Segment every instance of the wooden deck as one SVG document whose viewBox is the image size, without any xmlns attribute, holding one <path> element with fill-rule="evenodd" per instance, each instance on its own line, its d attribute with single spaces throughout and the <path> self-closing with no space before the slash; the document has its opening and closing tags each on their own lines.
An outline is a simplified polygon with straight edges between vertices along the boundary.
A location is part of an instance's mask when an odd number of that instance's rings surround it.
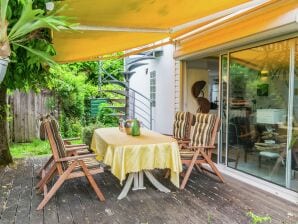
<svg viewBox="0 0 298 224">
<path fill-rule="evenodd" d="M 80 224 L 89 223 L 146 223 L 150 224 L 171 223 L 221 223 L 228 224 L 239 223 L 244 224 L 250 222 L 246 214 L 251 209 L 256 215 L 269 215 L 272 219 L 271 223 L 289 223 L 298 224 L 298 210 L 297 206 L 226 176 L 226 183 L 222 184 L 207 176 L 194 172 L 186 189 L 182 191 L 178 190 L 166 180 L 161 177 L 161 173 L 156 172 L 158 179 L 173 191 L 168 194 L 159 192 L 147 183 L 147 189 L 143 191 L 130 192 L 127 198 L 118 202 L 117 197 L 121 190 L 119 183 L 115 177 L 109 172 L 96 176 L 96 180 L 100 185 L 107 200 L 103 203 L 98 200 L 84 178 L 77 180 L 70 180 L 59 190 L 54 199 L 50 201 L 43 211 L 35 210 L 43 196 L 36 195 L 34 187 L 37 180 L 34 176 L 45 159 L 30 159 L 17 161 L 14 168 L 0 168 L 0 180 L 1 184 L 0 195 L 0 223 L 40 224 L 45 223 L 53 224 L 58 223 L 76 223 Z"/>
</svg>

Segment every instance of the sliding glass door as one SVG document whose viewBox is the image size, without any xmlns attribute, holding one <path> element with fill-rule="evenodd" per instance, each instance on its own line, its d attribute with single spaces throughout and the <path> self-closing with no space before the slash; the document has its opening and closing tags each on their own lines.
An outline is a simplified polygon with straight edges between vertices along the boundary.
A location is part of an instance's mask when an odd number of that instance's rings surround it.
<svg viewBox="0 0 298 224">
<path fill-rule="evenodd" d="M 290 123 L 292 124 L 292 128 L 291 132 L 292 134 L 290 144 L 290 149 L 289 153 L 291 157 L 289 160 L 290 166 L 289 164 L 288 171 L 288 182 L 290 189 L 297 191 L 298 191 L 298 38 L 296 38 L 296 39 L 292 41 L 292 56 L 290 60 L 292 67 L 293 68 L 291 72 L 294 73 L 292 86 L 293 86 L 292 98 L 293 96 L 292 104 L 292 108 L 293 114 L 292 119 Z"/>
<path fill-rule="evenodd" d="M 298 135 L 295 131 L 298 127 L 298 107 L 294 105 L 298 98 L 297 59 L 297 37 L 296 39 L 286 40 L 238 51 L 230 52 L 227 56 L 223 55 L 221 58 L 221 86 L 222 90 L 221 105 L 221 114 L 223 123 L 222 127 L 221 138 L 222 148 L 221 153 L 222 163 L 227 163 L 227 166 L 277 184 L 294 190 L 298 190 L 298 170 L 298 142 L 293 141 Z"/>
</svg>

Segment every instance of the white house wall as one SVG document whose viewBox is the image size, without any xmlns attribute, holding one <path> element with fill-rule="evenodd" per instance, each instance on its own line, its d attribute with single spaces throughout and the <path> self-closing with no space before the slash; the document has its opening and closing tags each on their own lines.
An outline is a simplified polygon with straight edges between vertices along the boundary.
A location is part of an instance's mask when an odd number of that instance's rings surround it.
<svg viewBox="0 0 298 224">
<path fill-rule="evenodd" d="M 173 56 L 173 52 L 174 50 L 173 45 L 166 45 L 159 49 L 163 49 L 163 55 L 155 59 L 145 60 L 140 63 L 149 63 L 135 69 L 135 73 L 130 80 L 130 87 L 146 96 L 146 97 L 150 98 L 150 72 L 156 71 L 156 105 L 153 109 L 153 130 L 157 131 L 161 133 L 166 133 L 171 134 L 174 117 L 175 103 L 174 101 L 175 97 L 175 73 L 174 68 L 175 68 Z M 136 109 L 136 112 L 142 114 L 143 116 L 148 117 L 141 109 Z M 143 108 L 142 103 L 136 101 L 136 107 L 140 107 Z M 141 116 L 136 115 L 136 117 L 142 120 Z"/>
</svg>

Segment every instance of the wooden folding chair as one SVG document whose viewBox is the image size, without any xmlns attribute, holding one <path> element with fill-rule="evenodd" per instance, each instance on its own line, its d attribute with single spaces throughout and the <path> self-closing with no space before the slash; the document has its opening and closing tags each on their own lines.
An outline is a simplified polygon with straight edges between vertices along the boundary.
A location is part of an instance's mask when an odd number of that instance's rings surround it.
<svg viewBox="0 0 298 224">
<path fill-rule="evenodd" d="M 192 113 L 188 112 L 176 112 L 173 127 L 173 135 L 167 135 L 176 139 L 180 148 L 183 149 L 185 145 L 188 145 L 190 141 L 190 134 L 194 116 Z M 170 174 L 170 173 L 169 169 L 167 169 L 165 174 L 165 178 L 168 178 Z"/>
<path fill-rule="evenodd" d="M 43 209 L 43 208 L 56 192 L 62 185 L 65 180 L 80 177 L 85 176 L 96 193 L 100 201 L 104 201 L 105 199 L 99 188 L 96 183 L 92 175 L 104 172 L 103 168 L 99 166 L 99 163 L 95 159 L 95 154 L 90 153 L 77 155 L 74 149 L 72 154 L 67 151 L 64 146 L 63 141 L 60 135 L 58 130 L 58 126 L 56 121 L 52 119 L 47 119 L 44 124 L 47 135 L 51 148 L 53 155 L 53 163 L 47 170 L 43 170 L 42 174 L 42 178 L 37 187 L 44 193 L 44 198 L 37 208 L 37 210 Z M 58 175 L 58 179 L 54 184 L 48 192 L 47 183 L 52 180 L 55 175 Z"/>
<path fill-rule="evenodd" d="M 184 178 L 181 184 L 180 189 L 184 189 L 185 186 L 193 169 L 194 165 L 200 171 L 203 169 L 209 172 L 209 170 L 204 168 L 201 164 L 208 164 L 213 172 L 212 173 L 218 176 L 223 183 L 224 181 L 222 176 L 214 164 L 211 159 L 212 151 L 215 147 L 215 142 L 217 134 L 219 127 L 220 119 L 216 115 L 210 114 L 206 114 L 198 113 L 195 117 L 195 121 L 193 133 L 191 135 L 191 140 L 188 146 L 186 146 L 180 151 L 181 159 L 182 163 L 188 166 L 187 170 L 184 176 Z"/>
<path fill-rule="evenodd" d="M 71 155 L 76 154 L 76 155 L 88 153 L 90 147 L 85 144 L 71 144 L 72 139 L 73 140 L 75 140 L 78 138 L 69 138 L 67 139 L 63 139 L 63 143 L 65 148 L 66 148 L 67 155 Z M 54 117 L 50 115 L 45 115 L 47 116 L 42 116 L 40 119 L 41 122 L 40 127 L 40 139 L 44 141 L 46 140 L 46 134 L 45 125 L 45 121 L 49 119 L 55 119 Z M 52 165 L 53 161 L 53 156 L 51 156 L 46 163 L 42 166 L 37 175 L 38 178 L 41 178 L 44 171 L 47 170 L 50 165 Z"/>
<path fill-rule="evenodd" d="M 182 149 L 183 148 L 183 144 L 184 146 L 186 142 L 190 141 L 190 134 L 193 120 L 194 116 L 192 113 L 188 112 L 176 112 L 173 127 L 173 133 L 172 137 L 174 137 L 178 142 L 178 143 Z"/>
</svg>

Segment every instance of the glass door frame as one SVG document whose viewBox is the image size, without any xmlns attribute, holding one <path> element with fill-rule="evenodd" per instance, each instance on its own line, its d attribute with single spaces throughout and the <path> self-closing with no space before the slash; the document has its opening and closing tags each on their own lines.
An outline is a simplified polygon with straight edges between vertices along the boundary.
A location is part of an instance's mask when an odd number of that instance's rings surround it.
<svg viewBox="0 0 298 224">
<path fill-rule="evenodd" d="M 288 102 L 287 136 L 286 159 L 286 166 L 285 187 L 290 189 L 291 175 L 291 162 L 292 158 L 291 153 L 291 149 L 289 146 L 292 140 L 293 122 L 293 114 L 295 79 L 295 38 L 298 38 L 297 36 L 280 38 L 274 40 L 269 40 L 261 42 L 254 44 L 249 44 L 240 48 L 233 49 L 226 52 L 220 53 L 219 62 L 219 92 L 220 90 L 219 99 L 219 109 L 218 114 L 221 120 L 220 131 L 218 139 L 218 154 L 217 163 L 228 167 L 228 140 L 229 135 L 228 130 L 229 115 L 230 95 L 230 70 L 229 72 L 230 64 L 230 55 L 231 53 L 259 46 L 281 41 L 288 40 L 290 41 L 290 51 L 289 74 L 289 79 Z M 222 59 L 225 55 L 227 58 L 227 77 L 226 106 L 226 115 L 225 120 L 223 114 L 223 88 Z M 223 162 L 223 149 L 225 149 L 225 158 Z M 223 130 L 223 122 L 225 122 L 226 126 L 225 130 Z M 225 147 L 223 147 L 223 139 L 225 139 Z M 230 167 L 229 168 L 234 169 Z"/>
</svg>

